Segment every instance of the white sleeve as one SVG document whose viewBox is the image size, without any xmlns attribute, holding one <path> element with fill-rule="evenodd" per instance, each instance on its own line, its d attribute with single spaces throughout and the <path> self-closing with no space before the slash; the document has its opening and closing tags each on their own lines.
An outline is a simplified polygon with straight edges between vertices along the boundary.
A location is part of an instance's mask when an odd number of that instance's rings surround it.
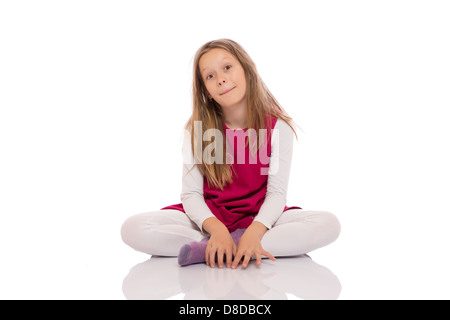
<svg viewBox="0 0 450 320">
<path fill-rule="evenodd" d="M 204 220 L 211 217 L 215 217 L 205 202 L 203 186 L 204 178 L 198 167 L 194 163 L 194 159 L 191 146 L 191 135 L 189 131 L 185 129 L 183 140 L 183 159 L 182 182 L 182 189 L 180 197 L 185 211 L 188 217 L 203 231 L 202 227 Z M 190 172 L 188 171 L 193 167 L 194 167 Z"/>
<path fill-rule="evenodd" d="M 270 230 L 283 212 L 287 201 L 287 194 L 290 172 L 293 150 L 294 132 L 290 126 L 282 119 L 278 119 L 275 125 L 271 141 L 271 154 L 269 166 L 267 190 L 264 202 L 261 207 L 258 214 L 254 220 L 263 224 Z"/>
</svg>

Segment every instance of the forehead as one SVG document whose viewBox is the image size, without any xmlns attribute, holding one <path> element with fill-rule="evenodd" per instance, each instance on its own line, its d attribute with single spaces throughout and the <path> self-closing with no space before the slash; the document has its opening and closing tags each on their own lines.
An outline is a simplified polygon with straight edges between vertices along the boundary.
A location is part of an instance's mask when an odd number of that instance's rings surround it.
<svg viewBox="0 0 450 320">
<path fill-rule="evenodd" d="M 220 48 L 215 48 L 211 50 L 202 55 L 202 56 L 199 61 L 199 67 L 201 71 L 208 68 L 212 68 L 226 60 L 231 60 L 236 61 L 236 58 L 232 54 L 225 50 Z"/>
</svg>

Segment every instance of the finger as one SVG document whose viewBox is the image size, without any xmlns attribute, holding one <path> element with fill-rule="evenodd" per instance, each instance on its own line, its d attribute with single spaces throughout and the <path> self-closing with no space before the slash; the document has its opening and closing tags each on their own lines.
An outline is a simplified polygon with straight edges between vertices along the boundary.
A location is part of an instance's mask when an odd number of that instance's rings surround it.
<svg viewBox="0 0 450 320">
<path fill-rule="evenodd" d="M 210 250 L 209 255 L 209 263 L 210 267 L 214 268 L 215 267 L 215 263 L 216 249 L 215 250 L 214 248 Z"/>
<path fill-rule="evenodd" d="M 262 262 L 261 255 L 258 253 L 255 254 L 256 258 L 256 262 L 258 266 L 262 264 Z"/>
<path fill-rule="evenodd" d="M 276 259 L 273 255 L 268 252 L 264 250 L 263 249 L 262 254 L 263 254 L 267 257 L 271 259 L 273 261 L 277 260 Z"/>
<path fill-rule="evenodd" d="M 217 252 L 217 254 L 218 264 L 219 268 L 223 268 L 224 255 L 224 251 L 223 249 L 219 249 Z"/>
<path fill-rule="evenodd" d="M 226 264 L 227 268 L 230 268 L 232 263 L 232 250 L 228 249 L 230 250 L 227 250 L 226 255 Z"/>
<path fill-rule="evenodd" d="M 208 245 L 205 250 L 205 261 L 207 266 L 209 266 L 209 258 L 210 248 Z"/>
<path fill-rule="evenodd" d="M 244 260 L 242 264 L 242 267 L 245 269 L 248 265 L 249 262 L 251 258 L 251 255 L 250 254 L 246 254 L 244 258 Z"/>
<path fill-rule="evenodd" d="M 240 262 L 242 257 L 242 253 L 238 251 L 236 254 L 232 264 L 232 269 L 235 269 Z"/>
</svg>

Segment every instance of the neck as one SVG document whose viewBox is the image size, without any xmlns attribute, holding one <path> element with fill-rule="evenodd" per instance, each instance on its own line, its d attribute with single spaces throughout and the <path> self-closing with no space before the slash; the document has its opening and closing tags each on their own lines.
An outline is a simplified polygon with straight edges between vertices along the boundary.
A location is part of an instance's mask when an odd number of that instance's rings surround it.
<svg viewBox="0 0 450 320">
<path fill-rule="evenodd" d="M 222 108 L 222 109 L 224 116 L 224 121 L 228 128 L 233 129 L 243 129 L 248 127 L 247 120 L 247 111 L 246 104 L 244 103 L 233 107 Z"/>
</svg>

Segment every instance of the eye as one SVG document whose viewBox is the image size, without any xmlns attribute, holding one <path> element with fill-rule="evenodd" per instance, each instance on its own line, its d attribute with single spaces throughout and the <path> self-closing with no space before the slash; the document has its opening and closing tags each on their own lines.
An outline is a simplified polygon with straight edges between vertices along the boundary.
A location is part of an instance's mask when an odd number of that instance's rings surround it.
<svg viewBox="0 0 450 320">
<path fill-rule="evenodd" d="M 225 68 L 225 70 L 227 70 L 231 69 L 231 65 L 227 65 Z"/>
<path fill-rule="evenodd" d="M 206 80 L 208 80 L 212 78 L 213 76 L 214 75 L 210 74 L 206 76 Z"/>
</svg>

